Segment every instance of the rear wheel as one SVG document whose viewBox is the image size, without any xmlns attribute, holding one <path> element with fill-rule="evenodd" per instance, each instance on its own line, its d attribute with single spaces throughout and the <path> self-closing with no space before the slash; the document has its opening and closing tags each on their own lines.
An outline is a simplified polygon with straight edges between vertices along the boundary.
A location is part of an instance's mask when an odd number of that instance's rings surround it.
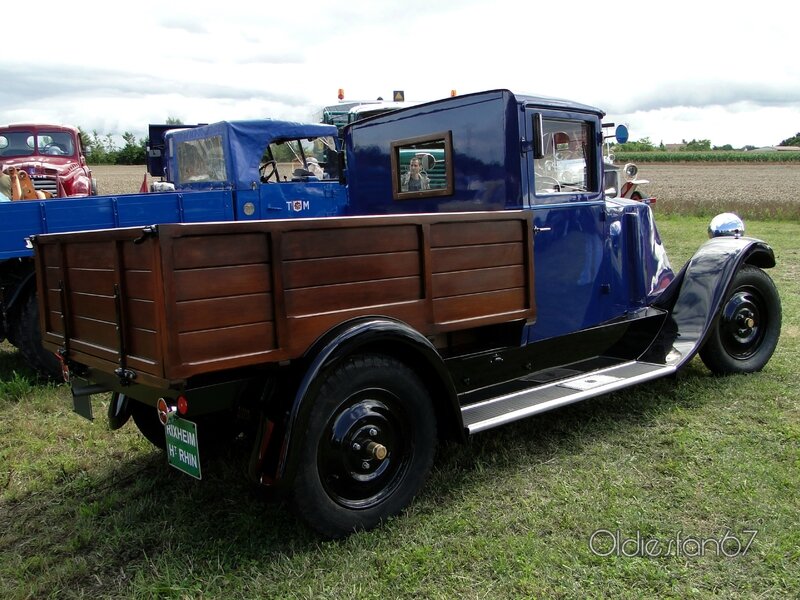
<svg viewBox="0 0 800 600">
<path fill-rule="evenodd" d="M 306 442 L 301 450 L 300 469 L 294 484 L 294 507 L 311 526 L 326 537 L 338 538 L 360 529 L 370 529 L 389 517 L 398 513 L 412 500 L 422 485 L 432 465 L 436 443 L 435 415 L 428 391 L 416 373 L 404 364 L 388 356 L 368 354 L 349 358 L 327 376 L 314 403 L 306 433 Z"/>
<path fill-rule="evenodd" d="M 780 333 L 782 314 L 780 298 L 772 279 L 762 270 L 745 264 L 734 276 L 729 294 L 724 304 L 720 315 L 707 341 L 700 352 L 701 359 L 711 371 L 718 374 L 747 373 L 762 370 L 775 350 Z"/>
<path fill-rule="evenodd" d="M 42 339 L 39 321 L 39 313 L 36 295 L 32 293 L 25 298 L 20 310 L 19 317 L 16 323 L 16 329 L 13 339 L 15 344 L 20 350 L 28 363 L 44 377 L 53 380 L 63 380 L 61 363 L 54 354 L 42 346 Z"/>
</svg>

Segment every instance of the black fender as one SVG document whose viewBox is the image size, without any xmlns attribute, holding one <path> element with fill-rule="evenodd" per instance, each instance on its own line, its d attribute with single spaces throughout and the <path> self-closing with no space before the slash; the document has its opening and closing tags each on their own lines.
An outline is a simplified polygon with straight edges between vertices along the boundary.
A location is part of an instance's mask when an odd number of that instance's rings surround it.
<svg viewBox="0 0 800 600">
<path fill-rule="evenodd" d="M 271 486 L 284 488 L 292 481 L 297 468 L 298 450 L 308 441 L 304 436 L 315 396 L 323 383 L 326 375 L 342 361 L 356 353 L 373 352 L 394 356 L 416 370 L 431 389 L 441 437 L 464 440 L 464 429 L 454 384 L 443 359 L 431 342 L 419 332 L 405 323 L 386 317 L 364 317 L 340 324 L 315 342 L 298 364 L 293 366 L 295 381 L 293 385 L 282 387 L 291 391 L 281 450 L 274 476 L 269 477 Z M 265 478 L 251 472 L 265 484 Z"/>
<path fill-rule="evenodd" d="M 2 309 L 7 313 L 16 305 L 20 298 L 24 296 L 28 291 L 36 288 L 35 270 L 31 269 L 17 285 L 14 290 L 9 296 Z"/>
<path fill-rule="evenodd" d="M 665 362 L 679 367 L 693 358 L 706 340 L 718 318 L 724 302 L 728 295 L 733 277 L 742 265 L 747 264 L 761 268 L 771 268 L 775 266 L 774 250 L 766 243 L 755 238 L 725 236 L 711 239 L 700 247 L 654 304 L 655 307 L 667 310 L 671 316 L 658 338 L 642 359 L 655 362 Z"/>
</svg>

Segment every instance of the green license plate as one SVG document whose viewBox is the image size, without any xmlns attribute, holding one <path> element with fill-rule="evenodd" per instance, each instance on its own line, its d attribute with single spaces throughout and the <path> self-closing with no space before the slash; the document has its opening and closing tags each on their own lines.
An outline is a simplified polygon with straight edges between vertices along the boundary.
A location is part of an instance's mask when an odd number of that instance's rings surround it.
<svg viewBox="0 0 800 600">
<path fill-rule="evenodd" d="M 194 478 L 201 479 L 200 459 L 196 424 L 190 421 L 182 419 L 171 413 L 168 418 L 165 428 L 167 457 L 170 465 Z"/>
</svg>

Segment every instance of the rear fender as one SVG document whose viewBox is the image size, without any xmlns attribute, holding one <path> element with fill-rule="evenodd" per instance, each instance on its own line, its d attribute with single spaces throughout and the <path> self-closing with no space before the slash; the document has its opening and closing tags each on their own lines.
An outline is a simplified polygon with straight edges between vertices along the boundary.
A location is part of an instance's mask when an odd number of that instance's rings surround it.
<svg viewBox="0 0 800 600">
<path fill-rule="evenodd" d="M 691 360 L 704 343 L 719 315 L 735 274 L 742 265 L 747 264 L 762 268 L 771 268 L 775 266 L 774 252 L 767 243 L 753 238 L 717 237 L 706 242 L 694 255 L 653 305 L 658 308 L 668 309 L 671 317 L 656 341 L 642 358 L 646 360 L 671 364 L 679 366 Z"/>
<path fill-rule="evenodd" d="M 327 374 L 348 357 L 358 353 L 373 352 L 394 356 L 414 369 L 431 389 L 431 394 L 439 423 L 440 435 L 463 440 L 463 424 L 454 385 L 442 358 L 431 342 L 417 331 L 403 322 L 383 317 L 357 319 L 338 326 L 317 341 L 305 355 L 301 362 L 290 367 L 288 377 L 294 379 L 293 383 L 281 382 L 282 392 L 273 396 L 291 398 L 285 412 L 285 424 L 265 427 L 260 436 L 280 434 L 283 442 L 277 445 L 274 440 L 258 439 L 254 448 L 280 448 L 276 462 L 265 456 L 251 462 L 251 476 L 262 483 L 279 488 L 286 487 L 292 480 L 297 468 L 297 458 L 303 444 L 316 442 L 303 438 L 317 392 L 324 383 Z M 276 464 L 272 474 L 265 473 L 263 467 L 270 463 Z"/>
</svg>

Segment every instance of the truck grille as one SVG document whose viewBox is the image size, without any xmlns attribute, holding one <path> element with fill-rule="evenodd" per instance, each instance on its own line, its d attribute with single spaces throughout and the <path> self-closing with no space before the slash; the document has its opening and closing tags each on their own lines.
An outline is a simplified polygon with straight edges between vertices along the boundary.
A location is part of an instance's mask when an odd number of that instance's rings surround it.
<svg viewBox="0 0 800 600">
<path fill-rule="evenodd" d="M 41 177 L 43 176 L 36 177 L 35 175 L 32 179 L 36 190 L 39 191 L 49 192 L 53 194 L 53 196 L 57 196 L 58 188 L 56 178 L 52 177 Z"/>
</svg>

